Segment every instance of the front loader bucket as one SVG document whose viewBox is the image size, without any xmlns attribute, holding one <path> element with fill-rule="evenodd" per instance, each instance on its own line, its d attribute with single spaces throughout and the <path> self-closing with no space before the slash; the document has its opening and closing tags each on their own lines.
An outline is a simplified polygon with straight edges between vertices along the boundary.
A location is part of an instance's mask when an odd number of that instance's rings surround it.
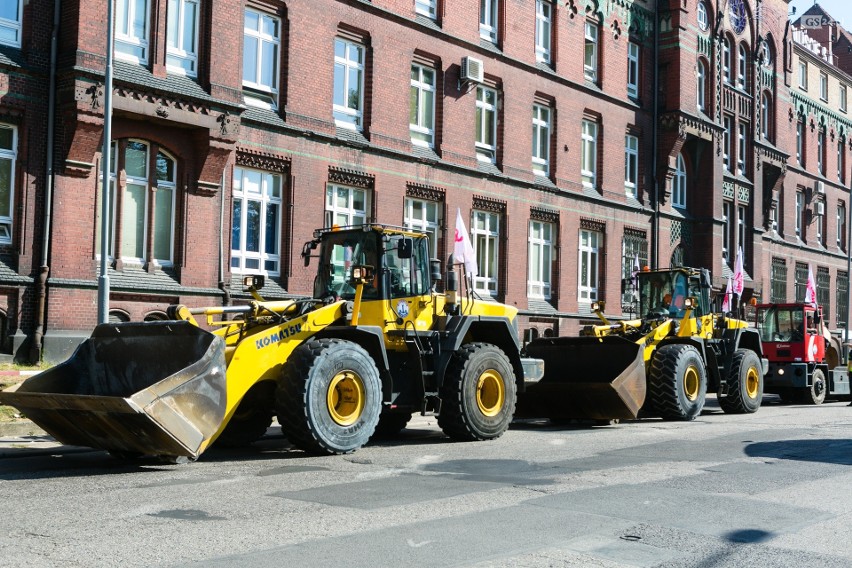
<svg viewBox="0 0 852 568">
<path fill-rule="evenodd" d="M 62 443 L 103 449 L 121 455 L 135 454 L 197 458 L 217 431 L 225 416 L 226 400 L 224 344 L 222 339 L 187 322 L 169 322 L 101 324 L 67 361 L 0 393 L 0 402 L 16 407 L 35 423 Z"/>
<path fill-rule="evenodd" d="M 544 359 L 544 376 L 539 382 L 527 384 L 525 393 L 519 395 L 516 416 L 590 420 L 634 419 L 643 405 L 646 393 L 646 378 L 642 345 L 627 340 L 620 337 L 613 336 L 604 338 L 586 337 L 563 337 L 539 338 L 526 345 L 527 356 Z"/>
</svg>

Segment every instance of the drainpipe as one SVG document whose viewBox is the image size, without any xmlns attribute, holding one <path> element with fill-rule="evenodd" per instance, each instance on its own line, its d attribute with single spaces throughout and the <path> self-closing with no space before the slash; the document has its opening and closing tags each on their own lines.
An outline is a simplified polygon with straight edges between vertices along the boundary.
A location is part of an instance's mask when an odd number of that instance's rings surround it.
<svg viewBox="0 0 852 568">
<path fill-rule="evenodd" d="M 219 221 L 220 232 L 218 241 L 219 275 L 218 288 L 223 292 L 223 306 L 230 306 L 231 302 L 230 291 L 224 280 L 225 269 L 224 268 L 224 248 L 222 243 L 224 234 L 221 232 L 224 227 L 225 189 L 225 173 L 223 172 L 221 177 L 220 202 L 220 223 Z"/>
<path fill-rule="evenodd" d="M 661 192 L 658 181 L 658 169 L 659 91 L 659 37 L 660 15 L 659 6 L 660 0 L 655 2 L 654 13 L 653 65 L 652 126 L 652 165 L 651 169 L 654 205 L 652 228 L 652 245 L 650 266 L 654 268 L 659 267 L 659 263 L 660 197 Z"/>
<path fill-rule="evenodd" d="M 30 362 L 36 362 L 40 360 L 43 346 L 44 324 L 46 317 L 46 284 L 49 272 L 49 252 L 52 216 L 52 201 L 54 174 L 55 108 L 56 88 L 56 75 L 58 44 L 58 37 L 61 13 L 61 0 L 54 0 L 54 16 L 51 36 L 49 82 L 47 125 L 44 216 L 42 240 L 42 255 L 37 284 L 37 290 L 36 327 L 30 351 Z"/>
</svg>

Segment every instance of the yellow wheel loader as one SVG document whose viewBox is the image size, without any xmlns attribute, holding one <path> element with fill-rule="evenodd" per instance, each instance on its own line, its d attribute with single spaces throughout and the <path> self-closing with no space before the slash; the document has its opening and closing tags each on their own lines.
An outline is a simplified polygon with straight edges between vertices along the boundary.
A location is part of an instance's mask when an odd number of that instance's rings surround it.
<svg viewBox="0 0 852 568">
<path fill-rule="evenodd" d="M 581 337 L 537 338 L 526 345 L 526 354 L 546 360 L 545 373 L 540 381 L 530 384 L 519 400 L 517 415 L 550 417 L 555 420 L 578 419 L 601 421 L 636 418 L 640 412 L 670 420 L 692 420 L 702 412 L 707 391 L 717 393 L 720 406 L 727 413 L 754 413 L 760 407 L 768 361 L 764 358 L 759 334 L 745 322 L 712 312 L 710 297 L 711 283 L 707 269 L 678 268 L 640 271 L 636 276 L 635 292 L 638 296 L 640 319 L 610 323 L 604 315 L 602 301 L 591 306 L 603 324 L 585 327 Z"/>
<path fill-rule="evenodd" d="M 543 362 L 521 357 L 516 318 L 517 308 L 457 294 L 455 266 L 448 266 L 446 293 L 437 293 L 434 283 L 441 279 L 440 261 L 429 259 L 427 235 L 379 224 L 318 230 L 301 251 L 306 267 L 314 257 L 317 268 L 313 298 L 264 302 L 258 292 L 264 278 L 250 275 L 245 281 L 255 300 L 242 305 L 202 308 L 170 307 L 171 321 L 99 325 L 69 360 L 0 393 L 0 402 L 14 406 L 61 442 L 103 449 L 119 457 L 143 455 L 195 459 L 214 442 L 230 446 L 247 445 L 264 434 L 276 414 L 285 436 L 297 447 L 314 454 L 342 454 L 359 449 L 377 432 L 388 435 L 405 427 L 413 412 L 437 414 L 439 427 L 454 440 L 486 440 L 502 436 L 513 417 L 518 389 L 542 374 Z M 209 332 L 195 319 L 202 318 Z"/>
</svg>

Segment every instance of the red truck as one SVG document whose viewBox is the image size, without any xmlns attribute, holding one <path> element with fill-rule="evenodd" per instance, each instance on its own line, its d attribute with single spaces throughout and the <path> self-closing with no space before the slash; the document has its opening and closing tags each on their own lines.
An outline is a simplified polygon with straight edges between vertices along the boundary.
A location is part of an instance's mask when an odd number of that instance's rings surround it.
<svg viewBox="0 0 852 568">
<path fill-rule="evenodd" d="M 846 354 L 839 339 L 832 336 L 824 322 L 821 307 L 803 303 L 757 305 L 756 324 L 762 343 L 764 355 L 769 361 L 769 370 L 764 379 L 764 392 L 778 394 L 784 401 L 819 405 L 828 397 L 848 397 L 850 393 L 849 372 Z"/>
</svg>

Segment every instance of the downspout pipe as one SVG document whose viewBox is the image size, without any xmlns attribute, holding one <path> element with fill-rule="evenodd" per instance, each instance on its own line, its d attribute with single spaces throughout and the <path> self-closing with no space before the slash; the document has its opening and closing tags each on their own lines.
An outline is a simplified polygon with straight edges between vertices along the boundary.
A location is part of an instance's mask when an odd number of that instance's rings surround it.
<svg viewBox="0 0 852 568">
<path fill-rule="evenodd" d="M 658 165 L 659 111 L 659 54 L 660 0 L 656 0 L 654 10 L 653 68 L 652 123 L 652 165 L 651 169 L 653 192 L 654 208 L 652 226 L 652 245 L 650 265 L 655 268 L 659 267 L 660 200 L 661 190 L 659 186 Z"/>
<path fill-rule="evenodd" d="M 225 216 L 224 212 L 225 208 L 225 175 L 224 171 L 221 177 L 220 202 L 220 217 L 219 221 L 220 232 L 218 241 L 218 251 L 219 263 L 218 270 L 219 274 L 218 283 L 218 288 L 222 291 L 223 295 L 222 301 L 224 306 L 231 306 L 231 300 L 230 291 L 224 280 L 225 269 L 224 266 L 224 257 L 223 236 L 222 232 L 225 226 L 224 221 Z"/>
<path fill-rule="evenodd" d="M 37 289 L 36 326 L 30 352 L 30 362 L 36 362 L 41 359 L 46 315 L 46 285 L 49 272 L 49 259 L 51 235 L 54 170 L 56 75 L 58 47 L 58 37 L 61 18 L 61 0 L 54 0 L 54 15 L 51 36 L 48 103 L 46 152 L 44 215 L 42 235 L 41 261 L 37 283 Z"/>
</svg>

